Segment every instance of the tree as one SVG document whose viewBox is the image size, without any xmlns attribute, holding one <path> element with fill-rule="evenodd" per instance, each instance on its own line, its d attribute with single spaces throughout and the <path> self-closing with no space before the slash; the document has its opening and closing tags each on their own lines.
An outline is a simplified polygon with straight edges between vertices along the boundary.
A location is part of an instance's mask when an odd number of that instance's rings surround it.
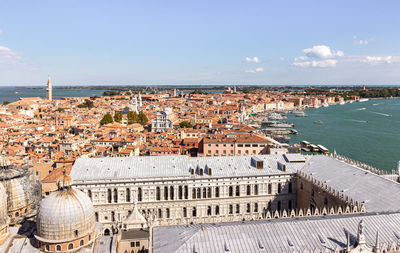
<svg viewBox="0 0 400 253">
<path fill-rule="evenodd" d="M 66 109 L 60 107 L 55 110 L 59 112 L 64 112 L 65 110 Z"/>
<path fill-rule="evenodd" d="M 113 122 L 113 119 L 110 113 L 106 113 L 108 114 L 105 114 L 100 122 L 101 125 L 105 125 Z"/>
<path fill-rule="evenodd" d="M 130 124 L 137 123 L 138 121 L 138 115 L 137 113 L 133 111 L 129 111 L 127 116 L 128 120 L 128 124 Z"/>
<path fill-rule="evenodd" d="M 94 105 L 93 101 L 89 100 L 90 99 L 85 99 L 84 105 L 88 108 L 90 109 L 94 107 Z"/>
<path fill-rule="evenodd" d="M 244 99 L 250 99 L 250 97 L 246 94 L 244 97 Z"/>
<path fill-rule="evenodd" d="M 179 126 L 182 128 L 192 128 L 193 127 L 191 123 L 187 121 L 183 121 L 179 123 Z"/>
<path fill-rule="evenodd" d="M 146 115 L 142 112 L 140 112 L 138 116 L 138 123 L 142 125 L 147 125 L 148 121 L 148 119 Z"/>
<path fill-rule="evenodd" d="M 122 120 L 122 115 L 119 113 L 115 113 L 114 116 L 114 121 L 120 123 Z"/>
<path fill-rule="evenodd" d="M 4 102 L 3 100 L 3 105 L 7 105 L 11 103 L 10 102 L 6 100 Z"/>
</svg>

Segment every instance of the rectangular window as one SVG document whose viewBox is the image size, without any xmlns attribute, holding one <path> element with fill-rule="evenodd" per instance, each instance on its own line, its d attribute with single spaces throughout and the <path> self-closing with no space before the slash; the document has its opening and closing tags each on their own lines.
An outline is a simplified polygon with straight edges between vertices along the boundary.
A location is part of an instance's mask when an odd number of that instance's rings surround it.
<svg viewBox="0 0 400 253">
<path fill-rule="evenodd" d="M 252 147 L 258 147 L 258 144 L 252 144 Z"/>
<path fill-rule="evenodd" d="M 136 243 L 136 247 L 140 247 L 140 242 L 138 240 Z"/>
<path fill-rule="evenodd" d="M 243 144 L 238 144 L 238 147 L 243 147 Z"/>
<path fill-rule="evenodd" d="M 245 147 L 250 147 L 252 145 L 248 144 L 245 144 Z"/>
<path fill-rule="evenodd" d="M 135 247 L 135 242 L 132 242 L 130 243 L 131 247 Z"/>
</svg>

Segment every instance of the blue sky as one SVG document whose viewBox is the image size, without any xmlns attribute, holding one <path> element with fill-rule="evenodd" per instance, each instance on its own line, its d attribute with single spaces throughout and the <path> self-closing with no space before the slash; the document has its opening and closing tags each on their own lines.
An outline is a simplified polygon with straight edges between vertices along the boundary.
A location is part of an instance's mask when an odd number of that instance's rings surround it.
<svg viewBox="0 0 400 253">
<path fill-rule="evenodd" d="M 55 85 L 74 84 L 113 84 L 117 85 L 138 84 L 361 84 L 400 84 L 400 8 L 400 1 L 203 1 L 9 1 L 1 3 L 0 14 L 0 85 L 44 84 L 50 74 Z"/>
</svg>

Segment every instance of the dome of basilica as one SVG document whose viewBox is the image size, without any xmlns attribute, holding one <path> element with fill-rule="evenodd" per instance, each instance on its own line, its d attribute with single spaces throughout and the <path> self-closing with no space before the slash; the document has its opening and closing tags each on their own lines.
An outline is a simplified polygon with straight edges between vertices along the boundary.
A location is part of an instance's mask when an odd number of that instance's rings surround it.
<svg viewBox="0 0 400 253">
<path fill-rule="evenodd" d="M 42 242 L 50 242 L 52 243 L 72 241 L 89 235 L 89 241 L 95 229 L 95 218 L 93 206 L 91 200 L 86 194 L 79 190 L 71 188 L 72 181 L 69 177 L 64 175 L 58 182 L 59 190 L 52 193 L 41 201 L 37 215 L 37 239 Z"/>
<path fill-rule="evenodd" d="M 2 184 L 0 182 L 0 245 L 2 244 L 9 235 L 9 231 L 8 227 L 9 223 L 9 218 L 7 212 L 7 195 L 5 190 Z"/>
<path fill-rule="evenodd" d="M 7 204 L 7 195 L 5 190 L 2 184 L 0 184 L 0 231 L 4 226 L 8 225 Z"/>
</svg>

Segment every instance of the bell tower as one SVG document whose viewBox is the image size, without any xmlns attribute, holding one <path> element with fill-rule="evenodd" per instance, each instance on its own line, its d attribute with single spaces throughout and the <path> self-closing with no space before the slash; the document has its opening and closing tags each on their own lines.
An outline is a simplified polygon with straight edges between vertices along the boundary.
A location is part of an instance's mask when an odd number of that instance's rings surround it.
<svg viewBox="0 0 400 253">
<path fill-rule="evenodd" d="M 52 86 L 50 76 L 48 78 L 47 84 L 46 95 L 46 99 L 51 101 L 52 99 Z"/>
</svg>

